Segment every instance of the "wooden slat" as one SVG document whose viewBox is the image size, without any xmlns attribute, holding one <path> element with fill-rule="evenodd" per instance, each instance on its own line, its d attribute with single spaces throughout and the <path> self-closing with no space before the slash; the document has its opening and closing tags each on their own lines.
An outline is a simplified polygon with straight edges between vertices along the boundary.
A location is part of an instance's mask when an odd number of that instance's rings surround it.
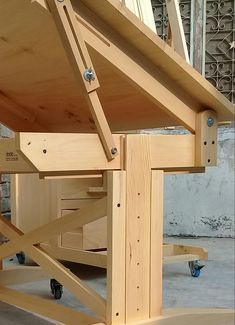
<svg viewBox="0 0 235 325">
<path fill-rule="evenodd" d="M 126 173 L 123 171 L 107 172 L 108 207 L 107 216 L 107 231 L 108 235 L 107 242 L 107 318 L 106 320 L 108 325 L 120 324 L 124 324 L 126 319 L 126 303 L 125 299 L 126 295 L 126 273 L 125 275 L 126 267 L 126 222 Z"/>
<path fill-rule="evenodd" d="M 77 325 L 78 323 L 82 325 L 90 325 L 99 322 L 96 318 L 92 317 L 69 308 L 62 305 L 58 305 L 53 303 L 49 300 L 44 299 L 34 296 L 19 292 L 15 290 L 7 288 L 0 286 L 0 300 L 6 303 L 11 304 L 16 306 L 30 311 L 53 319 L 64 323 L 68 325 Z"/>
<path fill-rule="evenodd" d="M 2 286 L 6 286 L 11 285 L 20 284 L 37 281 L 42 279 L 44 278 L 48 278 L 48 275 L 42 268 L 33 266 L 34 267 L 26 266 L 28 267 L 18 266 L 20 267 L 8 268 L 4 268 L 4 269 L 0 271 L 0 285 Z"/>
<path fill-rule="evenodd" d="M 181 262 L 186 262 L 200 260 L 200 256 L 195 254 L 184 254 L 180 255 L 176 255 L 163 257 L 163 263 L 166 264 Z"/>
<path fill-rule="evenodd" d="M 98 252 L 93 252 L 76 249 L 61 247 L 54 247 L 49 245 L 43 244 L 40 245 L 44 250 L 57 259 L 74 262 L 104 268 L 106 268 L 107 264 L 107 256 Z"/>
</svg>

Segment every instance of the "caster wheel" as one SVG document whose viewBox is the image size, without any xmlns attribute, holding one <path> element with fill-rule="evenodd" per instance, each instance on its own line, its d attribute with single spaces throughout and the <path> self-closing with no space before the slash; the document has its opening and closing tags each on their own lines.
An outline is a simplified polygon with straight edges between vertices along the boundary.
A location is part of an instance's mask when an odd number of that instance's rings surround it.
<svg viewBox="0 0 235 325">
<path fill-rule="evenodd" d="M 198 261 L 191 261 L 189 262 L 188 262 L 190 270 L 192 277 L 199 277 L 201 272 L 201 270 L 204 266 L 205 265 L 200 265 Z"/>
<path fill-rule="evenodd" d="M 23 265 L 25 263 L 26 257 L 24 253 L 25 252 L 20 252 L 16 254 L 17 259 L 19 264 Z"/>
<path fill-rule="evenodd" d="M 52 280 L 51 278 L 50 283 L 51 292 L 54 297 L 54 299 L 58 300 L 61 299 L 63 292 L 63 287 L 57 280 L 53 279 Z"/>
</svg>

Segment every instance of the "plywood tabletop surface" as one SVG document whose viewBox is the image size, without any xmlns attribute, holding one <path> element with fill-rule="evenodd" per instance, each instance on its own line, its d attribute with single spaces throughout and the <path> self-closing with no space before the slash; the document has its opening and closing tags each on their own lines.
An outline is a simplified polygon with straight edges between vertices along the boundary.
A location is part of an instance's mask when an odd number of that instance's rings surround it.
<svg viewBox="0 0 235 325">
<path fill-rule="evenodd" d="M 169 93 L 173 95 L 169 99 L 173 108 L 175 98 L 188 108 L 190 114 L 207 109 L 214 109 L 218 114 L 219 121 L 225 121 L 233 119 L 233 105 L 145 25 L 117 0 L 73 0 L 72 4 L 89 51 L 100 85 L 98 94 L 108 121 L 112 131 L 117 131 L 179 125 L 181 117 L 177 118 L 163 106 L 157 96 L 165 96 Z M 28 0 L 0 0 L 0 122 L 15 131 L 54 132 L 97 132 L 84 97 L 83 91 L 75 79 L 71 66 L 67 58 L 50 12 L 46 8 L 46 2 L 42 0 L 32 2 Z M 117 48 L 127 60 L 131 60 L 138 66 L 138 70 L 132 70 L 129 76 L 120 69 L 121 63 L 118 68 L 115 62 L 119 60 L 118 51 L 112 62 L 104 57 L 86 37 L 91 32 L 108 48 L 112 45 L 113 52 Z M 142 87 L 136 80 L 141 80 L 141 75 L 137 75 L 142 69 L 151 82 L 148 86 L 153 90 L 159 86 L 163 93 L 156 94 L 155 98 L 146 95 L 148 90 L 142 91 Z M 83 19 L 87 24 L 82 23 Z"/>
</svg>

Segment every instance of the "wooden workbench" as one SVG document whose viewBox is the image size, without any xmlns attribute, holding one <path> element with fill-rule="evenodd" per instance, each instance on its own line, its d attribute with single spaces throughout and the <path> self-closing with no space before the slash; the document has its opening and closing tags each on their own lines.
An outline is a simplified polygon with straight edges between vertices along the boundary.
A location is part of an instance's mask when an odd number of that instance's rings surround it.
<svg viewBox="0 0 235 325">
<path fill-rule="evenodd" d="M 103 185 L 107 191 L 107 195 L 78 210 L 56 219 L 25 234 L 10 223 L 0 217 L 0 231 L 11 240 L 0 247 L 0 260 L 21 250 L 26 252 L 49 276 L 56 279 L 96 315 L 93 317 L 43 299 L 24 294 L 8 288 L 8 284 L 33 280 L 42 275 L 42 270 L 37 268 L 9 270 L 0 271 L 0 300 L 55 319 L 68 324 L 151 324 L 158 325 L 200 323 L 218 325 L 233 324 L 234 311 L 221 309 L 207 310 L 162 310 L 162 252 L 163 192 L 164 172 L 193 172 L 204 171 L 205 166 L 216 166 L 217 128 L 218 122 L 232 120 L 234 116 L 234 106 L 176 53 L 136 17 L 118 0 L 73 0 L 71 5 L 70 0 L 0 0 L 0 121 L 17 133 L 14 139 L 5 139 L 0 142 L 0 172 L 23 173 L 38 173 L 42 177 L 102 173 L 106 181 Z M 102 218 L 107 215 L 107 300 L 102 297 L 63 266 L 41 243 L 61 234 L 66 233 Z M 179 135 L 162 135 L 114 134 L 115 131 L 166 126 L 181 125 L 187 128 L 191 134 Z M 97 259 L 96 252 L 83 252 L 83 259 Z"/>
</svg>

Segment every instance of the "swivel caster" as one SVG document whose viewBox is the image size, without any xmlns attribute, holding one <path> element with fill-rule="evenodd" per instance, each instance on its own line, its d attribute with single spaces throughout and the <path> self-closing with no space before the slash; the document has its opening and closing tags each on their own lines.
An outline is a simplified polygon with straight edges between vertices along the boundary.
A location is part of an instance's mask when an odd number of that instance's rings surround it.
<svg viewBox="0 0 235 325">
<path fill-rule="evenodd" d="M 16 256 L 19 264 L 23 265 L 24 264 L 25 264 L 26 257 L 24 253 L 25 252 L 20 251 L 22 252 L 16 253 Z"/>
<path fill-rule="evenodd" d="M 63 287 L 57 280 L 53 279 L 52 280 L 51 278 L 50 283 L 51 292 L 55 299 L 57 300 L 61 299 L 63 291 Z"/>
<path fill-rule="evenodd" d="M 199 261 L 192 261 L 188 262 L 190 270 L 192 277 L 199 277 L 201 272 L 201 269 L 206 265 L 200 265 Z"/>
</svg>

